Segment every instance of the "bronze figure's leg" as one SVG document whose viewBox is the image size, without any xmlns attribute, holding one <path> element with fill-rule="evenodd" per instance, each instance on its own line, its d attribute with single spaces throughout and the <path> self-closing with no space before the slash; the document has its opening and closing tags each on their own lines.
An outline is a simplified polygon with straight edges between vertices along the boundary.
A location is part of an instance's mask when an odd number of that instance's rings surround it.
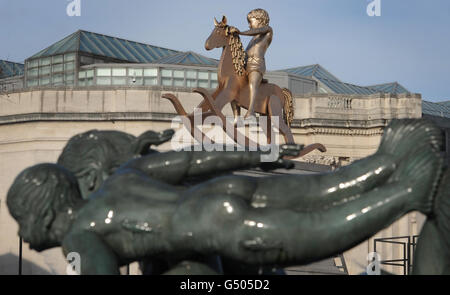
<svg viewBox="0 0 450 295">
<path fill-rule="evenodd" d="M 413 265 L 413 274 L 418 275 L 443 274 L 450 275 L 450 168 L 447 168 L 441 181 L 441 185 L 437 194 L 434 206 L 434 214 L 428 217 L 420 233 L 414 254 Z"/>
<path fill-rule="evenodd" d="M 263 75 L 258 71 L 253 71 L 248 74 L 249 86 L 250 93 L 248 110 L 245 116 L 246 119 L 250 117 L 250 116 L 254 116 L 254 105 L 258 89 L 260 84 L 262 80 Z"/>
<path fill-rule="evenodd" d="M 232 101 L 231 102 L 231 107 L 233 112 L 234 118 L 234 124 L 236 124 L 239 116 L 240 116 L 241 112 L 241 110 L 236 101 L 234 100 Z"/>
<path fill-rule="evenodd" d="M 400 166 L 382 186 L 360 194 L 342 195 L 335 199 L 336 205 L 326 208 L 316 208 L 312 210 L 298 211 L 286 208 L 259 207 L 248 203 L 248 197 L 244 198 L 234 195 L 232 186 L 229 195 L 216 192 L 208 196 L 193 194 L 184 197 L 178 207 L 172 220 L 176 237 L 183 237 L 175 244 L 195 249 L 196 252 L 209 253 L 217 253 L 250 264 L 277 264 L 308 263 L 343 251 L 358 244 L 412 210 L 419 210 L 426 214 L 431 214 L 436 179 L 439 175 L 442 159 L 430 149 L 428 153 L 421 149 L 407 161 L 403 161 Z M 264 180 L 269 183 L 275 183 L 277 178 Z M 298 188 L 303 185 L 294 179 Z M 191 235 L 182 234 L 190 231 Z"/>
</svg>

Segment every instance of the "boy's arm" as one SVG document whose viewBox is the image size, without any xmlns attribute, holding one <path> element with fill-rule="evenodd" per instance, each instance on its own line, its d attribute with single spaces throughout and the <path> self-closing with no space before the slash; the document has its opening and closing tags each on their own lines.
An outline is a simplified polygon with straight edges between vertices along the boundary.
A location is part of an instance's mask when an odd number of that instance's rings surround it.
<svg viewBox="0 0 450 295">
<path fill-rule="evenodd" d="M 269 26 L 264 26 L 264 27 L 252 29 L 245 31 L 242 32 L 238 29 L 234 27 L 230 27 L 230 31 L 229 31 L 231 34 L 236 33 L 241 35 L 252 36 L 272 32 L 272 28 Z"/>
</svg>

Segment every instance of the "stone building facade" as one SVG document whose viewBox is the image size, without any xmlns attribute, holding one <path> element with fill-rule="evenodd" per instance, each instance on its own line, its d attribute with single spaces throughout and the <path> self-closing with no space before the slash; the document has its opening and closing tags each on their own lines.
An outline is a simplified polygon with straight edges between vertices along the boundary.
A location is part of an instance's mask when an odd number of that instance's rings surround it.
<svg viewBox="0 0 450 295">
<path fill-rule="evenodd" d="M 92 129 L 125 131 L 136 136 L 150 129 L 158 131 L 173 127 L 172 120 L 176 115 L 173 106 L 160 96 L 167 91 L 178 96 L 188 112 L 200 103 L 202 97 L 192 92 L 192 88 L 200 86 L 211 90 L 217 86 L 216 61 L 191 52 L 182 52 L 160 48 L 107 36 L 82 31 L 78 31 L 26 60 L 24 72 L 0 79 L 0 85 L 5 85 L 0 92 L 0 209 L 0 274 L 17 274 L 19 270 L 19 256 L 22 257 L 22 274 L 65 274 L 66 262 L 59 248 L 53 249 L 39 253 L 29 250 L 27 245 L 19 240 L 16 223 L 9 214 L 5 201 L 8 189 L 19 172 L 32 165 L 44 162 L 55 162 L 63 147 L 71 136 Z M 372 154 L 376 151 L 385 127 L 393 118 L 421 118 L 423 112 L 421 95 L 410 93 L 401 85 L 394 83 L 364 87 L 342 82 L 319 65 L 314 65 L 266 73 L 268 81 L 290 89 L 294 95 L 294 120 L 291 127 L 296 142 L 304 144 L 321 143 L 326 146 L 328 152 L 322 153 L 316 151 L 298 160 L 306 162 L 330 165 L 335 168 Z M 417 235 L 425 218 L 419 213 L 413 212 L 358 246 L 344 253 L 349 274 L 358 274 L 365 271 L 367 253 L 374 251 L 374 239 Z M 402 248 L 383 244 L 377 248 L 383 260 L 399 258 Z M 107 38 L 109 46 L 118 47 L 108 49 L 98 42 Z M 402 273 L 402 268 L 386 267 L 389 272 Z M 170 150 L 172 146 L 168 143 L 159 147 L 163 150 Z M 138 273 L 137 264 L 132 264 L 131 273 Z M 225 115 L 231 115 L 231 108 L 227 105 L 224 111 Z M 47 52 L 53 52 L 54 56 L 48 56 Z M 5 88 L 12 83 L 17 86 Z M 150 58 L 160 54 L 159 58 Z M 445 123 L 449 118 L 443 117 Z"/>
</svg>

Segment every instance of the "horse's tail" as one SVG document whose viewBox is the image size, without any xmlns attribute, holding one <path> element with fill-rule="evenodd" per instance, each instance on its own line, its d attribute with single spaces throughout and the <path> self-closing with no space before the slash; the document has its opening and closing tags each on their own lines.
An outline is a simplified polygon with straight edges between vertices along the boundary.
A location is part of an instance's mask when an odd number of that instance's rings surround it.
<svg viewBox="0 0 450 295">
<path fill-rule="evenodd" d="M 290 90 L 286 88 L 283 88 L 282 91 L 284 98 L 284 119 L 287 125 L 290 127 L 294 117 L 294 113 L 293 98 L 292 94 Z"/>
</svg>

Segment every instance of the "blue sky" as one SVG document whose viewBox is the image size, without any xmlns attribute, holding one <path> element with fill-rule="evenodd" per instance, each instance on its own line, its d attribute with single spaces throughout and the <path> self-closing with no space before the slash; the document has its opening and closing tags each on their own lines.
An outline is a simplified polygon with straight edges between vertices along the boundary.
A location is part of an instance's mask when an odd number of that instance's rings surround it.
<svg viewBox="0 0 450 295">
<path fill-rule="evenodd" d="M 413 92 L 421 93 L 424 100 L 437 101 L 450 100 L 450 0 L 381 0 L 381 16 L 369 17 L 365 9 L 372 0 L 282 0 L 278 1 L 236 0 L 167 0 L 163 1 L 143 0 L 81 0 L 81 16 L 69 17 L 65 12 L 70 0 L 0 0 L 0 33 L 2 37 L 0 44 L 0 58 L 19 62 L 79 29 L 115 36 L 178 50 L 191 50 L 210 57 L 218 58 L 221 50 L 208 51 L 204 50 L 204 42 L 213 28 L 213 17 L 220 19 L 222 15 L 226 15 L 230 24 L 242 29 L 247 29 L 246 15 L 251 9 L 259 7 L 266 9 L 269 13 L 274 31 L 274 39 L 266 55 L 268 71 L 318 63 L 345 82 L 361 85 L 369 85 L 397 81 Z M 243 37 L 244 47 L 250 38 Z"/>
</svg>

